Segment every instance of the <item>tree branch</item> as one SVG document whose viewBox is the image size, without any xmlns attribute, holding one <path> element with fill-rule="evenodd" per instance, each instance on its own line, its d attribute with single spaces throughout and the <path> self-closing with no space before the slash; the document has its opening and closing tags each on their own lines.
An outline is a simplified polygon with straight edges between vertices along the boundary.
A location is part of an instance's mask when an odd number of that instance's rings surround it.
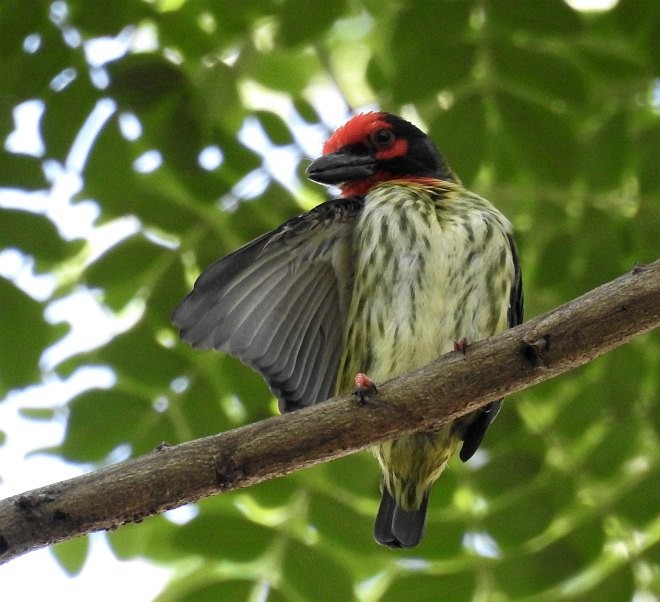
<svg viewBox="0 0 660 602">
<path fill-rule="evenodd" d="M 450 353 L 419 370 L 379 386 L 379 393 L 362 405 L 348 394 L 307 409 L 268 419 L 238 429 L 175 446 L 162 445 L 153 453 L 0 501 L 0 562 L 5 562 L 23 553 L 94 531 L 113 528 L 217 493 L 244 487 L 361 450 L 387 440 L 417 431 L 434 429 L 489 402 L 580 366 L 660 324 L 660 259 L 652 264 L 636 266 L 631 272 L 525 324 L 484 341 L 469 346 L 466 353 Z"/>
</svg>

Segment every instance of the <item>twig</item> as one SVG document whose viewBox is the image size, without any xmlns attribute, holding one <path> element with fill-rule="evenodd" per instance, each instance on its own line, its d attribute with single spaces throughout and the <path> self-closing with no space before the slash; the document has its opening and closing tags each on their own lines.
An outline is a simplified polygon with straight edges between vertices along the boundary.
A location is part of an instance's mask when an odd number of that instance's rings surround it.
<svg viewBox="0 0 660 602">
<path fill-rule="evenodd" d="M 155 452 L 90 473 L 0 501 L 0 563 L 30 551 L 97 530 L 111 529 L 216 493 L 248 486 L 348 454 L 414 431 L 430 430 L 501 397 L 533 385 L 584 364 L 660 324 L 660 260 L 648 265 L 638 265 L 629 273 L 523 325 L 492 338 L 469 346 L 466 353 L 450 353 L 415 372 L 379 385 L 377 394 L 361 405 L 351 396 L 342 396 L 310 408 L 176 446 L 160 445 Z"/>
</svg>

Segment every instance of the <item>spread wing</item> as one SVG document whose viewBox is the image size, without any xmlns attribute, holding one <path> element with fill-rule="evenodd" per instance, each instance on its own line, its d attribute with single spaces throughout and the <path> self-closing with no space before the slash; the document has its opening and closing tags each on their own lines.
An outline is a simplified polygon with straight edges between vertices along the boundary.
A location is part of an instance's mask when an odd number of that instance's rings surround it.
<svg viewBox="0 0 660 602">
<path fill-rule="evenodd" d="M 172 321 L 181 331 L 181 337 L 194 347 L 204 349 L 214 348 L 231 354 L 261 373 L 280 402 L 280 411 L 289 411 L 325 400 L 333 394 L 341 351 L 342 338 L 352 287 L 351 237 L 355 220 L 364 205 L 360 198 L 331 200 L 285 223 L 217 261 L 205 270 L 196 282 L 193 290 L 174 311 Z"/>
<path fill-rule="evenodd" d="M 477 411 L 474 418 L 467 428 L 463 438 L 463 443 L 460 453 L 461 460 L 465 462 L 476 452 L 484 436 L 486 431 L 497 415 L 502 403 L 501 398 Z M 514 276 L 510 294 L 508 310 L 508 325 L 511 329 L 523 322 L 523 297 L 522 274 L 517 248 L 511 234 L 507 236 L 514 266 Z"/>
</svg>

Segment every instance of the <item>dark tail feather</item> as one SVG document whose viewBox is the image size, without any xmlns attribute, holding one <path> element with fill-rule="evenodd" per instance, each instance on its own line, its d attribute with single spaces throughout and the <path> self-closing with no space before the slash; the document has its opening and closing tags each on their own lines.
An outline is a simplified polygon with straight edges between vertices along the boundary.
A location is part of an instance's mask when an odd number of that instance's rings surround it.
<svg viewBox="0 0 660 602">
<path fill-rule="evenodd" d="M 428 492 L 424 497 L 419 509 L 411 511 L 405 511 L 396 505 L 396 503 L 384 485 L 380 505 L 374 527 L 374 538 L 379 544 L 394 548 L 410 548 L 419 544 L 424 534 L 428 501 Z"/>
<path fill-rule="evenodd" d="M 392 530 L 393 517 L 396 506 L 395 502 L 387 490 L 384 484 L 383 486 L 381 501 L 375 522 L 373 534 L 375 539 L 379 544 L 391 547 L 399 547 L 398 542 L 394 536 Z"/>
</svg>

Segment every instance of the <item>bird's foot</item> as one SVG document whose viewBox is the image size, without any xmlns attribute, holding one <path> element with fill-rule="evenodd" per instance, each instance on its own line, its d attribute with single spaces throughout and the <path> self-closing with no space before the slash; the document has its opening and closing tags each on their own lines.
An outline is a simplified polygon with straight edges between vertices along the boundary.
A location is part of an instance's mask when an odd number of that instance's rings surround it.
<svg viewBox="0 0 660 602">
<path fill-rule="evenodd" d="M 355 387 L 353 392 L 360 404 L 365 404 L 370 401 L 368 396 L 379 393 L 373 380 L 363 373 L 357 373 L 354 379 Z"/>
<path fill-rule="evenodd" d="M 459 340 L 454 342 L 454 346 L 453 348 L 454 352 L 460 352 L 464 355 L 466 354 L 468 345 L 468 342 L 466 337 L 464 337 Z"/>
</svg>

